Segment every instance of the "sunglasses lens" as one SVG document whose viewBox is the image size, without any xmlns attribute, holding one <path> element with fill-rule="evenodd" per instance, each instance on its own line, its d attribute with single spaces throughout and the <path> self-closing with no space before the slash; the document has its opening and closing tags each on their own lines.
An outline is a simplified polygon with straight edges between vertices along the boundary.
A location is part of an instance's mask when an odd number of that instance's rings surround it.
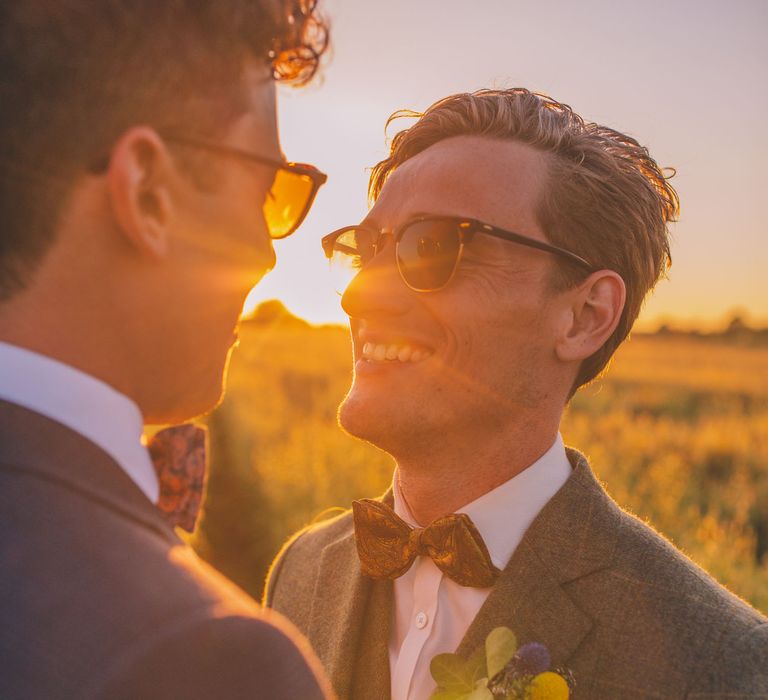
<svg viewBox="0 0 768 700">
<path fill-rule="evenodd" d="M 351 228 L 342 232 L 336 237 L 330 252 L 330 266 L 335 289 L 341 294 L 366 262 L 370 260 L 375 254 L 375 243 L 373 234 L 368 230 Z"/>
<path fill-rule="evenodd" d="M 430 291 L 439 289 L 446 285 L 451 278 L 459 258 L 461 246 L 461 236 L 456 223 L 449 220 L 428 220 L 414 222 L 403 231 L 397 246 L 397 263 L 403 278 L 411 288 L 417 291 Z"/>
<path fill-rule="evenodd" d="M 278 169 L 270 191 L 267 195 L 263 208 L 265 218 L 271 237 L 275 239 L 283 238 L 293 233 L 303 220 L 310 207 L 312 199 L 316 190 L 313 180 L 310 176 L 283 169 Z"/>
</svg>

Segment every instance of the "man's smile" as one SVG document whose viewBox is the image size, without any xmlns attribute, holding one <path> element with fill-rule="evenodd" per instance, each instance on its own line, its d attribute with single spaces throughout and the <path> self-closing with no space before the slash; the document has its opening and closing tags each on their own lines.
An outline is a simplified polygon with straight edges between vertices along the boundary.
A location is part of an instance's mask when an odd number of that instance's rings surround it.
<svg viewBox="0 0 768 700">
<path fill-rule="evenodd" d="M 408 343 L 383 343 L 365 342 L 362 347 L 361 356 L 363 360 L 370 362 L 388 362 L 415 363 L 426 359 L 432 355 L 433 351 L 427 348 L 421 347 Z"/>
</svg>

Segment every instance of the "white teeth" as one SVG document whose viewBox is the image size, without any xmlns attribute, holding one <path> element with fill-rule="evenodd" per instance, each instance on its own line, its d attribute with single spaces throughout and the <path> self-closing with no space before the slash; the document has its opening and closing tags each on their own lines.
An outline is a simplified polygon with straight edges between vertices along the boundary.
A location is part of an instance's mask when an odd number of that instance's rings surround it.
<svg viewBox="0 0 768 700">
<path fill-rule="evenodd" d="M 418 362 L 425 359 L 431 355 L 431 351 L 425 350 L 415 349 L 408 345 L 387 344 L 367 342 L 363 344 L 361 352 L 363 358 L 370 361 L 382 362 L 385 361 L 398 361 L 403 363 L 412 362 Z"/>
</svg>

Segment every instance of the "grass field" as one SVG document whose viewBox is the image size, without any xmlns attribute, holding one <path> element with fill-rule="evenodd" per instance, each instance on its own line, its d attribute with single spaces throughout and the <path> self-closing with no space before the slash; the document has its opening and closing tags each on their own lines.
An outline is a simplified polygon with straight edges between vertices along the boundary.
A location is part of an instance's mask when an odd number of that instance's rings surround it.
<svg viewBox="0 0 768 700">
<path fill-rule="evenodd" d="M 581 391 L 569 407 L 562 428 L 565 441 L 587 454 L 597 474 L 618 503 L 647 521 L 731 589 L 768 613 L 768 348 L 735 346 L 682 337 L 636 336 L 621 348 L 606 377 Z M 205 516 L 192 542 L 202 555 L 258 598 L 269 562 L 289 535 L 331 507 L 347 507 L 353 498 L 380 494 L 391 481 L 392 459 L 374 448 L 344 435 L 335 425 L 336 408 L 350 382 L 350 346 L 345 328 L 313 327 L 279 315 L 275 319 L 243 324 L 240 347 L 232 363 L 227 400 L 210 417 L 213 463 Z"/>
</svg>

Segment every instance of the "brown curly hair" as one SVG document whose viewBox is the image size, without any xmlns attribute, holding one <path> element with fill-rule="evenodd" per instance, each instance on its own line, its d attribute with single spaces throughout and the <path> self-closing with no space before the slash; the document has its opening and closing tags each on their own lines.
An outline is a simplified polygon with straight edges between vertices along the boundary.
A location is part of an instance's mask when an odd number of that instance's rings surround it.
<svg viewBox="0 0 768 700">
<path fill-rule="evenodd" d="M 417 123 L 393 136 L 389 156 L 373 167 L 368 188 L 372 203 L 378 197 L 388 177 L 401 164 L 443 139 L 460 135 L 476 135 L 520 141 L 547 155 L 548 185 L 536 207 L 538 221 L 550 242 L 568 248 L 598 267 L 619 272 L 627 288 L 626 302 L 617 328 L 601 349 L 582 363 L 570 394 L 599 375 L 630 331 L 646 296 L 671 263 L 668 226 L 679 214 L 679 198 L 664 173 L 646 149 L 633 138 L 604 126 L 584 120 L 567 105 L 521 87 L 504 90 L 486 90 L 449 96 L 433 104 L 424 113 L 402 110 L 392 114 L 386 125 L 401 117 L 418 117 Z M 558 265 L 551 284 L 556 291 L 569 288 L 584 279 L 584 271 Z"/>
<path fill-rule="evenodd" d="M 227 128 L 248 106 L 241 78 L 246 61 L 262 61 L 271 67 L 274 79 L 301 86 L 313 78 L 328 44 L 328 25 L 318 11 L 315 0 L 29 0 L 0 3 L 0 264 L 0 301 L 24 287 L 54 238 L 57 217 L 74 181 L 96 157 L 108 152 L 113 142 L 131 125 L 144 124 L 214 136 Z"/>
<path fill-rule="evenodd" d="M 320 59 L 328 47 L 328 23 L 316 12 L 317 0 L 296 0 L 288 13 L 283 14 L 285 22 L 282 34 L 275 39 L 272 50 L 269 55 L 273 69 L 273 75 L 276 80 L 301 86 L 307 84 L 315 75 L 319 67 Z"/>
</svg>

